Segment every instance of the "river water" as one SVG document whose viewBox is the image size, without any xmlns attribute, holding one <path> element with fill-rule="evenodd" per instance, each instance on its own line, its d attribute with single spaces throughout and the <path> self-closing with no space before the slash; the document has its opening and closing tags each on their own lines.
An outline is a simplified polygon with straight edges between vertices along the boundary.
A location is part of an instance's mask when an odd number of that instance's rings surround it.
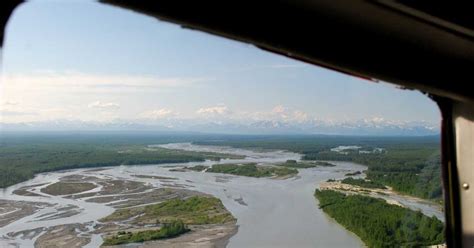
<svg viewBox="0 0 474 248">
<path fill-rule="evenodd" d="M 112 213 L 114 209 L 104 204 L 88 202 L 82 200 L 66 199 L 60 196 L 50 196 L 40 192 L 41 188 L 58 181 L 60 177 L 71 175 L 93 175 L 97 177 L 125 179 L 144 182 L 160 187 L 159 180 L 148 178 L 137 178 L 132 175 L 166 176 L 178 178 L 177 183 L 188 185 L 190 189 L 211 194 L 220 199 L 228 210 L 237 218 L 238 232 L 230 239 L 228 247 L 364 247 L 359 238 L 332 220 L 319 209 L 313 194 L 319 183 L 331 178 L 342 178 L 347 172 L 366 170 L 365 166 L 347 162 L 334 162 L 337 167 L 319 167 L 300 170 L 297 177 L 283 180 L 234 176 L 213 173 L 193 172 L 171 172 L 169 166 L 211 165 L 218 163 L 264 163 L 283 162 L 289 159 L 299 160 L 302 155 L 284 151 L 275 151 L 265 152 L 225 147 L 201 146 L 185 143 L 159 145 L 164 148 L 227 153 L 246 155 L 245 159 L 226 159 L 219 162 L 212 161 L 172 164 L 108 167 L 98 173 L 82 169 L 40 174 L 33 179 L 10 187 L 0 193 L 0 199 L 49 203 L 54 205 L 41 208 L 35 213 L 0 228 L 0 247 L 32 247 L 35 240 L 22 237 L 7 237 L 9 232 L 63 224 L 86 223 L 91 231 L 97 220 Z M 40 221 L 39 216 L 56 211 L 60 207 L 75 205 L 81 210 L 79 214 L 50 221 Z M 421 210 L 426 214 L 442 217 L 442 213 L 433 206 L 424 203 L 402 198 L 397 200 L 408 207 Z M 36 184 L 45 184 L 34 188 L 34 193 L 43 194 L 45 197 L 16 195 L 12 192 L 21 187 Z M 102 241 L 99 235 L 93 235 L 92 240 L 86 247 L 99 247 Z"/>
</svg>

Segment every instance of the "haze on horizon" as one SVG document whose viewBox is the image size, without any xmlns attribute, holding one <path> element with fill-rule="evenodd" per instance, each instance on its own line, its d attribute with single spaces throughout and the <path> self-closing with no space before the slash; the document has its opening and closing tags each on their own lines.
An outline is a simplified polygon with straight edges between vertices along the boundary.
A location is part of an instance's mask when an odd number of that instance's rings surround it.
<svg viewBox="0 0 474 248">
<path fill-rule="evenodd" d="M 236 133 L 293 133 L 426 135 L 439 133 L 440 116 L 436 105 L 427 97 L 416 91 L 400 90 L 387 83 L 374 83 L 266 52 L 249 45 L 195 31 L 183 29 L 177 25 L 163 22 L 137 13 L 93 2 L 32 1 L 21 5 L 8 23 L 3 53 L 3 65 L 0 100 L 0 121 L 2 128 L 15 130 L 32 129 L 82 129 L 86 130 L 107 129 L 142 129 Z"/>
</svg>

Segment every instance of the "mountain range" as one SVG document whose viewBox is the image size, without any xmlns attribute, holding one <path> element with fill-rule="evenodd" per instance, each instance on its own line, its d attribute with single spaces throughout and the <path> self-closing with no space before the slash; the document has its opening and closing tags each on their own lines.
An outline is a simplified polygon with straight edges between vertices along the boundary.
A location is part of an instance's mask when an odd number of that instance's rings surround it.
<svg viewBox="0 0 474 248">
<path fill-rule="evenodd" d="M 399 135 L 404 136 L 419 136 L 439 134 L 439 127 L 427 122 L 398 122 L 388 121 L 378 118 L 378 119 L 338 122 L 321 121 L 316 120 L 297 122 L 292 122 L 272 120 L 250 121 L 215 121 L 174 119 L 154 121 L 134 121 L 118 120 L 107 122 L 94 122 L 67 120 L 62 120 L 22 123 L 0 123 L 0 129 L 3 131 L 130 131 L 185 132 L 215 133 L 230 134 L 323 134 L 346 135 L 362 135 L 395 136 Z"/>
</svg>

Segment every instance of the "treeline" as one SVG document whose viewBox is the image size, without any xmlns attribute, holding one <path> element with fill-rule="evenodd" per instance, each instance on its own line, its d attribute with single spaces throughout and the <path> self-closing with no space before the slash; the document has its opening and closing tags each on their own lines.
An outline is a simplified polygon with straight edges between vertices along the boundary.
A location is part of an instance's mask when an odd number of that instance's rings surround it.
<svg viewBox="0 0 474 248">
<path fill-rule="evenodd" d="M 389 204 L 383 200 L 365 196 L 357 195 L 351 195 L 347 196 L 342 193 L 330 190 L 316 190 L 315 195 L 319 202 L 320 208 L 345 228 L 359 236 L 368 247 L 422 247 L 444 243 L 444 224 L 435 217 L 429 217 L 424 215 L 420 212 Z"/>
<path fill-rule="evenodd" d="M 33 178 L 36 173 L 68 169 L 125 165 L 155 164 L 172 163 L 179 163 L 195 161 L 204 161 L 207 159 L 218 160 L 226 155 L 222 154 L 193 152 L 189 151 L 173 150 L 161 148 L 155 148 L 151 149 L 144 145 L 135 144 L 129 145 L 109 143 L 57 143 L 44 141 L 36 143 L 23 143 L 4 144 L 0 145 L 0 188 L 6 187 Z"/>
<path fill-rule="evenodd" d="M 254 163 L 249 163 L 245 164 L 215 164 L 210 168 L 205 171 L 207 172 L 220 173 L 252 177 L 262 177 L 281 176 L 294 175 L 298 174 L 298 170 L 293 168 L 283 167 L 258 166 Z"/>
<path fill-rule="evenodd" d="M 366 173 L 368 180 L 393 187 L 394 190 L 427 199 L 440 199 L 442 195 L 441 174 L 441 166 L 439 144 L 426 144 L 408 145 L 400 144 L 386 147 L 387 152 L 383 153 L 361 154 L 356 152 L 352 152 L 346 155 L 335 152 L 327 151 L 321 152 L 304 157 L 304 159 L 331 160 L 350 161 L 368 166 Z"/>
<path fill-rule="evenodd" d="M 202 140 L 195 143 L 199 144 L 232 146 L 241 148 L 278 149 L 286 150 L 303 154 L 303 160 L 350 161 L 368 166 L 367 178 L 374 182 L 390 186 L 400 192 L 428 199 L 441 199 L 442 194 L 440 166 L 440 151 L 439 136 L 409 137 L 378 137 L 356 136 L 296 135 L 291 136 L 239 136 L 221 137 L 215 140 Z M 361 146 L 361 150 L 370 151 L 376 148 L 382 148 L 387 152 L 379 153 L 360 153 L 356 150 L 349 151 L 348 155 L 331 151 L 331 148 L 342 146 Z"/>
<path fill-rule="evenodd" d="M 391 136 L 387 137 L 369 136 L 354 136 L 332 135 L 222 135 L 211 138 L 203 139 L 193 139 L 195 144 L 208 145 L 213 145 L 230 146 L 238 148 L 247 148 L 287 150 L 303 154 L 309 156 L 322 152 L 341 145 L 348 146 L 361 146 L 365 149 L 370 150 L 377 147 L 389 147 L 401 145 L 411 145 L 415 147 L 426 145 L 439 144 L 439 136 L 407 137 L 399 137 Z"/>
<path fill-rule="evenodd" d="M 101 219 L 100 221 L 108 223 L 118 221 L 131 220 L 129 223 L 139 225 L 161 223 L 167 223 L 171 220 L 179 220 L 188 225 L 221 224 L 235 222 L 235 218 L 230 214 L 219 199 L 214 197 L 200 196 L 194 196 L 184 199 L 175 198 L 155 204 L 149 205 L 144 207 L 124 208 L 116 210 L 113 214 Z"/>
<path fill-rule="evenodd" d="M 375 182 L 374 182 L 367 180 L 361 179 L 357 179 L 350 177 L 346 178 L 345 178 L 340 182 L 347 184 L 358 186 L 366 188 L 371 188 L 386 189 L 386 187 L 382 184 Z"/>
<path fill-rule="evenodd" d="M 287 167 L 289 168 L 302 169 L 318 167 L 318 166 L 323 167 L 333 167 L 337 165 L 328 162 L 322 161 L 301 161 L 291 160 L 287 160 L 287 161 L 283 163 L 278 163 L 274 165 L 278 166 Z"/>
<path fill-rule="evenodd" d="M 134 232 L 120 232 L 116 235 L 105 238 L 103 246 L 108 246 L 124 244 L 132 243 L 136 243 L 148 241 L 175 237 L 190 231 L 183 222 L 179 220 L 175 220 L 170 223 L 164 224 L 160 229 L 156 230 L 150 230 Z"/>
</svg>

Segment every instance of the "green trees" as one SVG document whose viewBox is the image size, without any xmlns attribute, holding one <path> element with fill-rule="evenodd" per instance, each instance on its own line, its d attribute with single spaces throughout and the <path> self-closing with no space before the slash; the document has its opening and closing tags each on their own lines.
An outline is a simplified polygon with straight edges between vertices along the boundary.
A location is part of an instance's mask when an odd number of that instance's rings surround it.
<svg viewBox="0 0 474 248">
<path fill-rule="evenodd" d="M 247 164 L 241 164 L 243 165 L 235 164 L 216 164 L 209 168 L 206 172 L 220 173 L 238 175 L 242 176 L 257 177 L 268 177 L 272 175 L 269 171 L 259 170 L 256 164 L 254 163 L 249 163 Z"/>
<path fill-rule="evenodd" d="M 0 188 L 6 187 L 32 178 L 37 173 L 69 169 L 99 167 L 125 165 L 156 164 L 171 163 L 181 163 L 195 161 L 204 161 L 207 159 L 212 159 L 216 160 L 235 155 L 174 150 L 156 147 L 150 148 L 145 144 L 100 143 L 101 138 L 93 139 L 89 140 L 88 143 L 82 143 L 76 140 L 72 140 L 67 143 L 56 143 L 46 137 L 43 141 L 34 140 L 17 143 L 6 143 L 0 144 Z"/>
<path fill-rule="evenodd" d="M 349 230 L 353 232 L 358 236 L 370 247 L 417 247 L 444 243 L 444 224 L 435 217 L 428 217 L 419 212 L 386 203 L 384 200 L 358 195 L 351 195 L 347 196 L 342 193 L 330 190 L 316 190 L 315 195 L 319 202 L 320 208 L 339 223 Z"/>
<path fill-rule="evenodd" d="M 347 184 L 354 185 L 366 188 L 371 188 L 386 189 L 386 187 L 382 184 L 375 182 L 370 181 L 362 179 L 355 179 L 351 177 L 349 177 L 344 179 L 340 182 Z"/>
<path fill-rule="evenodd" d="M 439 144 L 435 143 L 405 144 L 392 144 L 386 147 L 387 153 L 368 154 L 350 153 L 346 155 L 328 151 L 323 151 L 304 158 L 328 160 L 350 161 L 369 166 L 366 172 L 367 178 L 374 182 L 393 187 L 394 190 L 404 193 L 428 199 L 438 199 L 442 197 L 441 174 L 440 170 L 441 166 Z"/>
<path fill-rule="evenodd" d="M 118 245 L 122 244 L 143 242 L 153 240 L 175 237 L 187 232 L 190 231 L 181 220 L 176 220 L 169 223 L 165 223 L 160 229 L 156 230 L 151 230 L 135 232 L 120 232 L 116 235 L 114 235 L 105 239 L 103 245 L 105 246 Z"/>
<path fill-rule="evenodd" d="M 197 144 L 216 145 L 222 145 L 245 148 L 281 149 L 304 154 L 303 159 L 309 162 L 313 160 L 334 161 L 350 161 L 368 166 L 367 178 L 374 182 L 393 187 L 397 191 L 424 198 L 433 199 L 440 199 L 442 195 L 440 166 L 440 149 L 439 136 L 413 137 L 384 137 L 350 136 L 310 135 L 288 136 L 242 136 L 220 137 L 219 139 L 198 141 Z M 352 150 L 345 154 L 331 151 L 331 148 L 342 146 L 348 146 L 353 145 L 362 147 L 360 150 L 371 151 L 377 148 L 383 148 L 385 152 L 377 153 L 361 153 L 357 150 Z"/>
<path fill-rule="evenodd" d="M 246 164 L 215 164 L 210 168 L 205 171 L 207 172 L 222 173 L 226 174 L 230 174 L 243 176 L 254 177 L 264 177 L 279 176 L 296 175 L 298 172 L 295 168 L 263 166 L 258 166 L 254 163 L 248 163 Z"/>
<path fill-rule="evenodd" d="M 100 220 L 102 222 L 109 223 L 118 221 L 129 220 L 134 226 L 155 225 L 161 225 L 161 228 L 157 230 L 150 230 L 134 232 L 129 232 L 121 231 L 116 234 L 105 239 L 103 245 L 114 245 L 132 243 L 175 237 L 179 235 L 190 231 L 186 225 L 194 225 L 217 224 L 234 223 L 236 220 L 225 208 L 221 201 L 217 198 L 208 196 L 192 196 L 184 199 L 176 198 L 167 200 L 163 202 L 149 205 L 118 209 L 112 214 Z"/>
<path fill-rule="evenodd" d="M 222 203 L 218 198 L 203 196 L 194 196 L 184 199 L 171 199 L 160 203 L 144 206 L 116 210 L 113 214 L 101 219 L 102 222 L 121 221 L 129 219 L 133 219 L 131 222 L 135 224 L 143 225 L 145 223 L 149 224 L 154 223 L 168 223 L 175 220 L 179 220 L 186 224 L 192 225 L 213 224 L 221 224 L 233 222 L 235 219 L 225 208 Z"/>
<path fill-rule="evenodd" d="M 187 167 L 185 168 L 193 171 L 201 172 L 209 168 L 208 166 L 200 165 L 195 165 L 197 166 Z"/>
<path fill-rule="evenodd" d="M 28 170 L 19 170 L 16 168 L 8 167 L 4 167 L 6 168 L 0 168 L 0 188 L 8 187 L 8 186 L 33 178 L 34 173 L 32 171 Z"/>
<path fill-rule="evenodd" d="M 326 167 L 333 167 L 337 165 L 328 162 L 322 161 L 299 161 L 299 162 L 295 160 L 288 160 L 285 162 L 276 164 L 276 166 L 279 166 L 291 168 L 296 168 L 301 169 L 319 167 L 317 166 Z"/>
<path fill-rule="evenodd" d="M 199 144 L 222 145 L 228 145 L 236 147 L 267 149 L 281 149 L 301 153 L 306 161 L 299 162 L 292 160 L 287 161 L 282 167 L 295 168 L 306 168 L 316 166 L 332 166 L 332 164 L 312 160 L 341 161 L 350 161 L 368 166 L 367 179 L 385 185 L 393 187 L 396 191 L 428 199 L 441 199 L 442 193 L 440 174 L 440 154 L 438 137 L 361 137 L 339 136 L 230 136 L 208 137 L 182 136 L 170 137 L 134 136 L 102 136 L 92 137 L 68 136 L 56 138 L 48 136 L 30 137 L 11 137 L 6 141 L 2 140 L 0 144 L 0 187 L 5 187 L 31 178 L 37 173 L 65 169 L 110 166 L 125 164 L 150 164 L 200 161 L 229 156 L 228 154 L 209 154 L 159 149 L 149 150 L 143 149 L 146 145 L 167 142 L 180 142 L 194 140 Z M 384 148 L 386 152 L 380 153 L 360 153 L 353 151 L 346 155 L 331 151 L 330 149 L 341 145 L 355 145 L 360 146 L 365 150 L 372 150 L 376 147 Z M 257 171 L 253 166 L 246 166 L 233 172 L 251 176 L 269 176 L 269 172 L 264 170 Z M 281 169 L 275 172 L 280 175 L 296 172 Z"/>
</svg>

